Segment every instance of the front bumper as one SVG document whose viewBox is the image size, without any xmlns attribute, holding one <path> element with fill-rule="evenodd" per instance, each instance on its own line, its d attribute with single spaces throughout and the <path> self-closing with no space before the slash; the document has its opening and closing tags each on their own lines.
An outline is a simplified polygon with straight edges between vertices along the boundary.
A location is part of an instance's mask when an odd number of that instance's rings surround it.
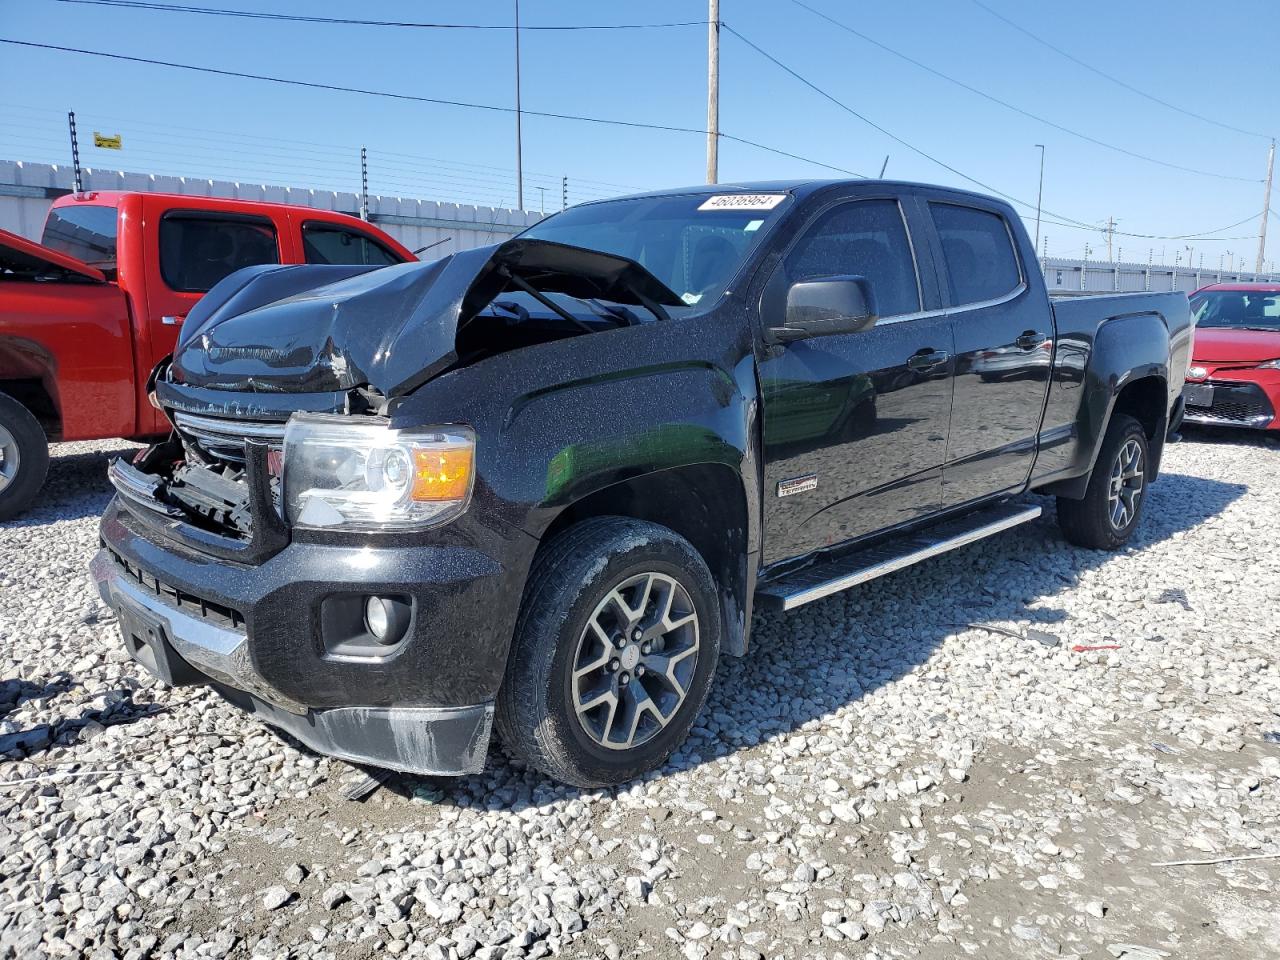
<svg viewBox="0 0 1280 960">
<path fill-rule="evenodd" d="M 480 771 L 485 759 L 496 695 L 501 682 L 516 609 L 509 568 L 478 549 L 461 546 L 392 546 L 377 548 L 294 543 L 258 567 L 218 561 L 156 538 L 114 499 L 100 525 L 103 547 L 91 564 L 92 577 L 104 601 L 117 611 L 128 653 L 151 672 L 170 683 L 212 685 L 229 700 L 322 753 L 364 763 L 422 774 L 458 775 Z M 390 593 L 412 597 L 416 611 L 407 637 L 384 656 L 352 656 L 326 649 L 324 605 L 330 598 Z"/>
<path fill-rule="evenodd" d="M 1280 388 L 1272 387 L 1271 393 L 1260 383 L 1212 378 L 1202 383 L 1187 384 L 1188 387 L 1208 386 L 1213 389 L 1212 406 L 1192 405 L 1184 387 L 1184 398 L 1188 399 L 1184 416 L 1185 422 L 1203 425 L 1266 429 L 1280 426 L 1276 418 L 1277 400 L 1280 396 Z"/>
</svg>

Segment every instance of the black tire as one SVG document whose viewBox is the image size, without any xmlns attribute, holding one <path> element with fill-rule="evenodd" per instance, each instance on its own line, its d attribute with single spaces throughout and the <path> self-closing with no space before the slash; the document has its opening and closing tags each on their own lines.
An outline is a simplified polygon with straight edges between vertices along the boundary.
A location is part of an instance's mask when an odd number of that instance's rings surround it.
<svg viewBox="0 0 1280 960">
<path fill-rule="evenodd" d="M 0 393 L 0 520 L 7 520 L 23 512 L 34 500 L 44 483 L 48 466 L 48 440 L 41 425 L 23 405 L 8 395 Z M 16 458 L 16 471 L 12 468 Z"/>
<path fill-rule="evenodd" d="M 589 519 L 567 529 L 539 553 L 527 584 L 496 712 L 496 729 L 508 753 L 556 780 L 585 788 L 621 784 L 660 766 L 684 739 L 705 702 L 719 657 L 721 627 L 716 585 L 701 555 L 685 540 L 663 526 L 618 516 Z M 613 711 L 603 706 L 603 740 L 586 729 L 592 718 L 580 719 L 575 706 L 574 667 L 580 653 L 589 661 L 587 631 L 593 616 L 599 623 L 612 590 L 646 575 L 657 586 L 643 596 L 653 597 L 645 623 L 658 615 L 671 579 L 684 589 L 679 602 L 697 615 L 693 624 L 648 641 L 646 658 L 628 667 L 621 663 L 621 648 L 599 646 L 600 656 L 609 658 L 609 665 L 579 681 L 580 685 L 597 678 L 604 684 L 578 701 L 612 685 Z M 697 651 L 684 676 L 683 700 L 643 664 L 654 665 L 668 643 L 691 645 Z M 643 743 L 619 711 L 654 691 L 655 709 L 667 698 L 671 704 L 664 725 L 650 709 L 635 709 L 648 738 Z M 604 744 L 615 721 L 635 734 L 633 746 L 610 748 Z M 627 692 L 621 689 L 628 670 L 637 671 Z M 633 646 L 625 655 L 635 661 L 644 646 Z M 626 600 L 641 606 L 638 591 Z"/>
<path fill-rule="evenodd" d="M 1058 523 L 1066 539 L 1077 546 L 1106 550 L 1117 549 L 1130 539 L 1140 520 L 1150 480 L 1150 457 L 1148 440 L 1142 425 L 1134 418 L 1125 414 L 1115 414 L 1111 419 L 1083 499 L 1077 500 L 1057 498 Z M 1129 444 L 1135 444 L 1140 454 L 1140 487 L 1122 522 L 1115 521 L 1115 502 L 1111 499 L 1113 476 L 1122 453 L 1132 449 Z"/>
</svg>

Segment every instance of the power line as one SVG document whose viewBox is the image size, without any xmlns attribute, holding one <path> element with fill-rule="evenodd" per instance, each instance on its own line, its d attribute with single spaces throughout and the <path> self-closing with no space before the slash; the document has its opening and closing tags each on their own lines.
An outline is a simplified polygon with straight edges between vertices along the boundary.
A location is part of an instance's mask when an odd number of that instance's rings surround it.
<svg viewBox="0 0 1280 960">
<path fill-rule="evenodd" d="M 804 77 L 745 37 L 726 23 L 722 23 L 722 29 L 726 30 L 787 73 L 826 99 L 896 142 L 915 153 L 991 193 L 1002 197 L 1027 209 L 1035 209 L 1035 205 L 999 190 L 993 186 L 970 176 L 899 137 L 863 115 Z M 1101 227 L 1044 209 L 1043 214 L 1053 219 L 1047 221 L 1058 225 L 1099 232 Z M 1143 234 L 1114 231 L 1113 234 L 1146 238 L 1177 239 L 1197 239 L 1204 235 L 1194 234 L 1165 238 L 1150 234 Z M 1223 230 L 1245 223 L 1257 215 L 1253 214 L 1236 223 L 1218 229 Z"/>
<path fill-rule="evenodd" d="M 1108 142 L 1068 127 L 1032 112 L 984 91 L 889 46 L 809 5 L 801 0 L 791 0 L 794 4 L 835 26 L 884 51 L 920 69 L 1013 112 L 1100 147 L 1137 159 L 1169 168 L 1193 174 L 1234 181 L 1260 183 L 1260 179 L 1219 173 L 1185 166 L 1143 154 Z"/>
<path fill-rule="evenodd" d="M 980 0 L 969 0 L 990 15 L 1045 47 L 1076 64 L 1133 93 L 1176 112 L 1215 126 L 1248 136 L 1271 139 L 1269 135 L 1241 128 L 1195 112 L 1160 98 L 1102 70 L 1058 47 L 996 11 Z"/>
<path fill-rule="evenodd" d="M 1034 209 L 1035 205 L 999 190 L 993 186 L 968 175 L 947 163 L 910 143 L 868 118 L 800 74 L 744 36 L 726 23 L 722 23 L 722 28 L 733 35 L 788 74 L 844 111 L 916 154 L 938 165 L 964 180 L 992 193 L 1029 209 Z M 1083 227 L 1092 228 L 1092 225 L 1047 210 L 1043 212 Z"/>
<path fill-rule="evenodd" d="M 85 49 L 0 37 L 0 43 L 81 55 L 244 79 L 248 79 L 306 88 L 348 93 L 510 114 L 516 112 L 514 107 L 432 98 L 408 94 L 277 77 Z M 639 129 L 706 135 L 705 129 L 523 109 L 525 115 Z M 768 152 L 857 177 L 865 176 L 852 170 L 720 131 L 721 138 Z"/>
<path fill-rule="evenodd" d="M 162 12 L 194 14 L 264 20 L 343 25 L 407 28 L 511 31 L 515 27 L 510 24 L 483 24 L 381 20 L 311 16 L 188 5 L 147 2 L 140 0 L 57 0 L 57 2 Z M 704 21 L 690 21 L 647 23 L 551 25 L 520 26 L 522 31 L 597 31 L 707 26 Z"/>
</svg>

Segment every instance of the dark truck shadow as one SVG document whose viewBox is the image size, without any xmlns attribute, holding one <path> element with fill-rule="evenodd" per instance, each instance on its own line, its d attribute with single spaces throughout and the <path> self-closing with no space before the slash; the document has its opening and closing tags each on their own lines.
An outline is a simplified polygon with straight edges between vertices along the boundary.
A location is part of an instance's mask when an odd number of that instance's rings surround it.
<svg viewBox="0 0 1280 960">
<path fill-rule="evenodd" d="M 29 759 L 55 746 L 71 746 L 79 737 L 81 730 L 93 723 L 105 727 L 135 722 L 168 711 L 168 707 L 160 704 L 135 702 L 133 689 L 125 687 L 97 693 L 94 698 L 105 697 L 104 707 L 81 709 L 78 715 L 60 717 L 48 723 L 40 723 L 0 736 L 0 765 Z M 47 700 L 67 692 L 74 686 L 72 677 L 64 672 L 47 679 L 32 681 L 18 679 L 0 681 L 0 719 L 7 717 L 10 713 L 31 700 Z"/>
<path fill-rule="evenodd" d="M 106 476 L 108 462 L 117 457 L 132 455 L 136 447 L 123 446 L 119 448 L 77 452 L 69 445 L 56 444 L 51 447 L 49 469 L 45 485 L 31 507 L 19 517 L 0 523 L 0 529 L 15 529 L 41 527 L 61 521 L 101 515 L 114 492 Z"/>
<path fill-rule="evenodd" d="M 1257 430 L 1244 428 L 1222 427 L 1186 423 L 1179 429 L 1185 442 L 1238 446 L 1246 448 L 1270 450 L 1280 450 L 1280 430 Z"/>
<path fill-rule="evenodd" d="M 666 776 L 791 733 L 896 680 L 926 661 L 949 635 L 976 621 L 1024 623 L 1058 634 L 1063 644 L 1070 645 L 1070 626 L 1062 610 L 1028 610 L 1028 603 L 1045 600 L 1077 584 L 1082 573 L 1100 567 L 1118 555 L 1068 546 L 1056 528 L 1053 499 L 1029 496 L 1026 501 L 1044 506 L 1044 516 L 1034 522 L 818 602 L 792 614 L 757 616 L 747 657 L 722 659 L 709 699 L 688 740 L 653 777 Z M 456 780 L 391 775 L 383 787 L 407 797 L 429 795 L 436 803 L 516 810 L 579 794 L 507 759 L 495 738 L 485 774 Z M 1170 472 L 1151 487 L 1140 530 L 1125 552 L 1135 553 L 1217 515 L 1247 490 L 1244 486 Z M 895 610 L 919 605 L 922 591 L 934 598 L 935 620 L 902 639 Z M 1066 556 L 1068 564 L 1047 565 L 1040 561 L 1049 550 Z M 1177 590 L 1181 583 L 1151 584 L 1151 588 Z M 1035 643 L 993 636 L 992 643 Z"/>
</svg>

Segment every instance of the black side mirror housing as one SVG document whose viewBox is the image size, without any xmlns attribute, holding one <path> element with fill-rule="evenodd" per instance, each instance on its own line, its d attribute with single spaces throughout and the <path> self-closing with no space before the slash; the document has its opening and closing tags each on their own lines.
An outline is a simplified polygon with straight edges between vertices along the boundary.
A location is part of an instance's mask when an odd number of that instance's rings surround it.
<svg viewBox="0 0 1280 960">
<path fill-rule="evenodd" d="M 878 318 L 873 290 L 866 277 L 849 275 L 828 277 L 794 283 L 788 288 L 783 325 L 770 327 L 769 333 L 776 342 L 784 342 L 829 334 L 858 332 L 871 328 Z"/>
</svg>

